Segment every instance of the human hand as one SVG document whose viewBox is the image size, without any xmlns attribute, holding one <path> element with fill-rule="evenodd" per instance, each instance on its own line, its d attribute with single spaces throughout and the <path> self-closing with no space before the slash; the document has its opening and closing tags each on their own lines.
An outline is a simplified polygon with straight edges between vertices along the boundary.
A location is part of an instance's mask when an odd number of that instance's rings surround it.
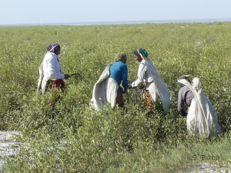
<svg viewBox="0 0 231 173">
<path fill-rule="evenodd" d="M 122 89 L 122 94 L 126 93 L 127 89 L 123 88 Z"/>
<path fill-rule="evenodd" d="M 64 74 L 64 79 L 68 79 L 70 76 L 69 74 Z"/>
<path fill-rule="evenodd" d="M 142 89 L 146 87 L 146 82 L 143 82 L 139 85 L 139 89 Z"/>
<path fill-rule="evenodd" d="M 132 85 L 130 84 L 128 84 L 128 89 L 131 89 L 132 87 Z"/>
</svg>

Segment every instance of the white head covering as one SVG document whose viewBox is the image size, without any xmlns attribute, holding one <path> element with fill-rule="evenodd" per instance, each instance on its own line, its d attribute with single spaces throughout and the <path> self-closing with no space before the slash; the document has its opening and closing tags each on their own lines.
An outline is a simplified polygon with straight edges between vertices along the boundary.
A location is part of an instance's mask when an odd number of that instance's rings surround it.
<svg viewBox="0 0 231 173">
<path fill-rule="evenodd" d="M 194 88 L 197 92 L 201 89 L 202 83 L 200 79 L 201 78 L 196 77 L 192 80 L 192 84 L 193 90 Z"/>
<path fill-rule="evenodd" d="M 137 50 L 137 51 L 141 57 L 143 59 L 148 57 L 148 53 L 145 49 L 141 48 L 140 48 L 138 49 Z"/>
</svg>

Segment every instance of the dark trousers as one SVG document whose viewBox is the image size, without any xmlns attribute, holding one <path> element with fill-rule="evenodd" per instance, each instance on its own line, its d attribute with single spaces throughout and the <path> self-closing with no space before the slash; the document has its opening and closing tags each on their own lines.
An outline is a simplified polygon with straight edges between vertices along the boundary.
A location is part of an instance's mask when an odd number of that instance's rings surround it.
<svg viewBox="0 0 231 173">
<path fill-rule="evenodd" d="M 121 89 L 118 89 L 117 92 L 116 104 L 118 104 L 118 106 L 123 108 L 124 106 L 123 98 L 122 91 Z"/>
</svg>

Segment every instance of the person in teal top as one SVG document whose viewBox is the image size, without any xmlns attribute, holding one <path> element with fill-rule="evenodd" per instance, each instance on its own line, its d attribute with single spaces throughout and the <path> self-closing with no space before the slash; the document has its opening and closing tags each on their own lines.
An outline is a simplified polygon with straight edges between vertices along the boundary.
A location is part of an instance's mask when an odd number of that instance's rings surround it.
<svg viewBox="0 0 231 173">
<path fill-rule="evenodd" d="M 106 66 L 96 83 L 94 85 L 92 93 L 92 97 L 90 102 L 90 106 L 94 108 L 94 109 L 98 111 L 101 110 L 104 105 L 109 103 L 113 109 L 117 104 L 120 108 L 124 108 L 124 103 L 122 94 L 126 92 L 129 87 L 128 81 L 127 79 L 128 75 L 128 71 L 126 63 L 127 59 L 127 58 L 126 54 L 122 53 L 118 53 L 114 61 Z"/>
<path fill-rule="evenodd" d="M 112 79 L 116 80 L 117 83 L 119 87 L 118 86 L 116 101 L 116 105 L 117 103 L 119 107 L 124 107 L 124 103 L 122 94 L 125 93 L 129 86 L 127 78 L 128 76 L 128 71 L 126 63 L 127 58 L 126 54 L 122 53 L 120 53 L 116 56 L 115 61 L 109 68 L 110 74 L 108 78 L 112 78 Z M 122 82 L 122 87 L 121 87 L 120 83 L 121 84 Z"/>
<path fill-rule="evenodd" d="M 122 81 L 122 85 L 124 90 L 128 88 L 129 85 L 128 84 L 127 76 L 128 72 L 127 65 L 125 63 L 127 62 L 123 62 L 124 61 L 120 60 L 116 62 L 111 65 L 110 69 L 110 73 L 109 78 L 112 78 L 116 80 L 119 86 L 120 85 Z M 121 89 L 122 89 L 121 85 L 120 88 Z"/>
</svg>

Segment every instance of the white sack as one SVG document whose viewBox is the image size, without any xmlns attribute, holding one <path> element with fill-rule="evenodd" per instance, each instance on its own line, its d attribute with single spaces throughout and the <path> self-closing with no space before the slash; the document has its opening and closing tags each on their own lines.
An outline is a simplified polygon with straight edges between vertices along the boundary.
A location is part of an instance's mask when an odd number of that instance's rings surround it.
<svg viewBox="0 0 231 173">
<path fill-rule="evenodd" d="M 93 88 L 91 102 L 90 106 L 91 105 L 96 110 L 100 110 L 105 104 L 110 103 L 112 108 L 115 107 L 116 103 L 117 91 L 118 87 L 119 87 L 116 81 L 117 80 L 111 79 L 113 78 L 108 78 L 110 74 L 109 67 L 110 69 L 111 64 L 107 66 L 100 76 L 98 80 L 95 84 Z"/>
<path fill-rule="evenodd" d="M 37 95 L 41 89 L 42 82 L 44 75 L 43 67 L 42 62 L 39 67 L 39 75 L 37 87 Z"/>
<path fill-rule="evenodd" d="M 39 77 L 37 87 L 37 95 L 40 91 L 44 94 L 45 93 L 46 85 L 48 80 L 50 80 L 50 77 L 44 77 L 43 63 L 41 63 L 39 67 Z"/>
<path fill-rule="evenodd" d="M 159 96 L 163 105 L 164 113 L 165 115 L 169 109 L 170 101 L 170 95 L 169 91 L 167 87 L 159 75 L 152 62 L 149 58 L 144 57 L 144 61 L 145 60 L 148 67 L 147 68 L 151 70 L 151 77 L 152 77 L 154 81 L 149 85 L 147 85 L 147 89 L 148 89 L 151 96 L 154 102 L 156 101 L 157 96 Z"/>
<path fill-rule="evenodd" d="M 221 133 L 220 126 L 219 126 L 216 112 L 211 103 L 204 93 L 201 87 L 193 86 L 186 80 L 184 79 L 179 79 L 178 82 L 183 84 L 189 87 L 189 89 L 193 92 L 194 96 L 194 98 L 191 102 L 191 104 L 188 111 L 187 120 L 187 128 L 190 134 L 194 134 L 195 136 L 199 134 L 201 134 L 206 137 L 214 136 L 218 136 Z"/>
</svg>

